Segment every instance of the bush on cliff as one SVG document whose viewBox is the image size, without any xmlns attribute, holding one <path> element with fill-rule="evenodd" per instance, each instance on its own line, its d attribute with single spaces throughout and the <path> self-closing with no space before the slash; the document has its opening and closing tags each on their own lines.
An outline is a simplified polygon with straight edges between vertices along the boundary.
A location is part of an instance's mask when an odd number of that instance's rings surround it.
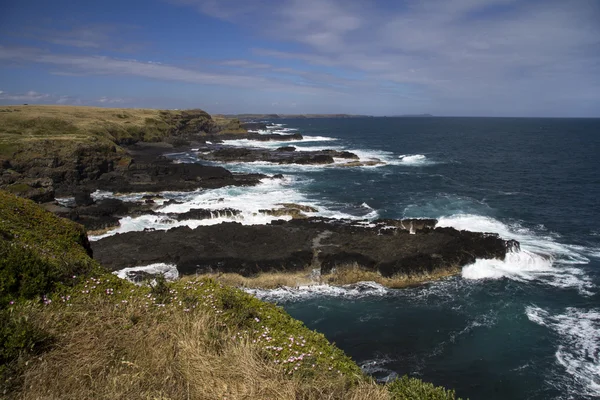
<svg viewBox="0 0 600 400">
<path fill-rule="evenodd" d="M 40 299 L 63 286 L 72 286 L 77 276 L 99 270 L 99 266 L 91 259 L 91 250 L 83 227 L 45 211 L 31 201 L 19 198 L 6 192 L 0 191 L 0 307 L 19 299 Z"/>
</svg>

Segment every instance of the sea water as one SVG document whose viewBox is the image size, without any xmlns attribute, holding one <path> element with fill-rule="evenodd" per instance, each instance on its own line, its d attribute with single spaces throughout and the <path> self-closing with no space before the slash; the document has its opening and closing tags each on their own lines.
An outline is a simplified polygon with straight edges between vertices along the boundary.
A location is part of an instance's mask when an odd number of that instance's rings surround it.
<svg viewBox="0 0 600 400">
<path fill-rule="evenodd" d="M 123 219 L 119 231 L 168 228 L 178 225 L 198 226 L 232 220 L 247 224 L 269 223 L 274 217 L 257 212 L 286 202 L 314 206 L 318 211 L 309 215 L 370 220 L 378 218 L 438 218 L 438 225 L 482 232 L 494 232 L 521 243 L 521 250 L 508 254 L 505 260 L 479 260 L 463 269 L 461 276 L 408 289 L 390 290 L 370 282 L 362 287 L 333 288 L 326 285 L 252 292 L 259 297 L 281 304 L 293 316 L 321 332 L 359 363 L 364 371 L 383 381 L 406 374 L 455 389 L 460 397 L 475 399 L 589 399 L 600 396 L 600 119 L 426 118 L 360 118 L 356 119 L 302 119 L 270 121 L 269 129 L 258 133 L 301 133 L 305 139 L 293 142 L 268 142 L 228 141 L 229 145 L 274 148 L 289 144 L 305 150 L 335 149 L 353 151 L 364 161 L 381 160 L 381 165 L 365 167 L 342 167 L 343 159 L 333 166 L 276 165 L 265 163 L 229 163 L 223 165 L 233 171 L 284 175 L 284 179 L 264 179 L 260 186 L 164 194 L 183 203 L 165 206 L 164 212 L 177 213 L 200 207 L 215 210 L 214 218 L 198 221 L 176 221 L 167 217 L 153 216 Z M 194 152 L 170 155 L 178 162 L 198 162 Z M 218 209 L 236 208 L 242 212 L 238 216 L 219 215 Z M 96 192 L 95 197 L 111 195 Z"/>
</svg>

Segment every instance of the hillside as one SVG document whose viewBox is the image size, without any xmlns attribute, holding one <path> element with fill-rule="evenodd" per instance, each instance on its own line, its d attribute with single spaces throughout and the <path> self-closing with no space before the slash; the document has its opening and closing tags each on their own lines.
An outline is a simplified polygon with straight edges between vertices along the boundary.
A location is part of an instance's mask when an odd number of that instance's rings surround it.
<svg viewBox="0 0 600 400">
<path fill-rule="evenodd" d="M 356 364 L 322 335 L 308 329 L 277 306 L 262 302 L 243 292 L 210 279 L 186 279 L 171 283 L 158 279 L 152 283 L 137 286 L 106 272 L 90 257 L 86 239 L 80 226 L 44 211 L 32 202 L 0 191 L 0 359 L 0 391 L 6 398 L 33 399 L 97 398 L 112 399 L 355 399 L 454 399 L 454 394 L 415 379 L 403 378 L 382 386 L 363 375 Z"/>
</svg>

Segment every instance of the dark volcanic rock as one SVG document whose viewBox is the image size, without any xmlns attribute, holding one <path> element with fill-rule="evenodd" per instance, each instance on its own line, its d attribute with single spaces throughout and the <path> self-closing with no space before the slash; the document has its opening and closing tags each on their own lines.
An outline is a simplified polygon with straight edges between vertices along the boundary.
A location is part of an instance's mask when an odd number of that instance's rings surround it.
<svg viewBox="0 0 600 400">
<path fill-rule="evenodd" d="M 176 164 L 165 158 L 159 158 L 152 162 L 134 163 L 124 170 L 110 172 L 102 175 L 97 181 L 89 182 L 86 186 L 90 189 L 97 189 L 123 193 L 134 192 L 186 191 L 201 188 L 216 188 L 233 185 L 238 186 L 248 186 L 258 184 L 260 180 L 267 176 L 260 174 L 233 174 L 225 168 L 212 166 L 206 166 L 198 164 Z"/>
<path fill-rule="evenodd" d="M 268 134 L 248 133 L 246 139 L 264 142 L 265 141 L 291 141 L 302 140 L 303 136 L 299 133 L 291 134 Z"/>
<path fill-rule="evenodd" d="M 202 209 L 191 209 L 190 211 L 183 213 L 170 215 L 179 221 L 186 220 L 195 220 L 208 219 L 220 217 L 232 217 L 240 214 L 239 210 L 228 208 L 216 210 Z"/>
<path fill-rule="evenodd" d="M 321 150 L 321 153 L 332 156 L 333 157 L 346 159 L 359 160 L 359 156 L 353 153 L 346 151 L 340 151 L 328 149 L 324 150 Z"/>
<path fill-rule="evenodd" d="M 326 273 L 337 266 L 356 263 L 365 268 L 379 271 L 384 276 L 392 276 L 399 273 L 411 275 L 464 265 L 474 262 L 476 258 L 504 258 L 507 252 L 518 243 L 502 240 L 498 235 L 460 231 L 450 228 L 433 228 L 430 221 L 412 220 L 414 234 L 410 234 L 409 221 L 394 225 L 378 221 L 373 227 L 358 226 L 350 221 L 309 218 L 304 220 L 277 221 L 269 225 L 247 226 L 235 223 L 226 223 L 192 229 L 185 227 L 172 229 L 168 231 L 136 232 L 115 235 L 93 243 L 94 253 L 101 264 L 112 270 L 158 262 L 175 263 L 182 274 L 191 274 L 205 272 L 235 272 L 246 275 L 275 270 L 294 271 L 299 270 L 316 261 L 320 264 L 322 272 Z"/>
<path fill-rule="evenodd" d="M 281 152 L 282 151 L 288 152 L 295 151 L 296 149 L 296 147 L 292 146 L 284 146 L 276 149 L 276 150 Z"/>
<path fill-rule="evenodd" d="M 78 206 L 89 206 L 95 203 L 91 196 L 91 192 L 87 190 L 83 189 L 79 189 L 74 191 L 73 196 L 74 196 L 75 204 Z"/>
<path fill-rule="evenodd" d="M 334 157 L 359 160 L 358 155 L 348 152 L 342 152 L 333 150 L 309 151 L 290 150 L 291 148 L 285 147 L 274 150 L 254 148 L 222 147 L 217 147 L 212 149 L 202 149 L 209 151 L 204 151 L 198 154 L 198 157 L 208 161 L 231 162 L 253 162 L 258 161 L 282 164 L 334 164 Z"/>
<path fill-rule="evenodd" d="M 242 128 L 243 128 L 250 131 L 250 130 L 255 131 L 260 130 L 264 130 L 268 129 L 266 123 L 258 122 L 246 122 L 241 124 Z"/>
<path fill-rule="evenodd" d="M 98 230 L 118 226 L 120 217 L 130 214 L 130 207 L 122 201 L 117 199 L 102 199 L 91 205 L 85 206 L 80 206 L 70 209 L 66 213 L 56 212 L 60 217 L 68 218 L 85 226 L 87 230 Z"/>
</svg>

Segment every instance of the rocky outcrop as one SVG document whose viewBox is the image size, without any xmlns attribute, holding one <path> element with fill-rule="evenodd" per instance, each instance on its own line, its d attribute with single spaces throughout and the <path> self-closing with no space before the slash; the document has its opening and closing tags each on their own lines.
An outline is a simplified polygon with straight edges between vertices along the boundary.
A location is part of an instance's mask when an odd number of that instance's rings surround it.
<svg viewBox="0 0 600 400">
<path fill-rule="evenodd" d="M 53 200 L 55 193 L 52 180 L 49 178 L 26 178 L 18 180 L 14 183 L 5 186 L 5 190 L 15 195 L 32 200 L 39 203 L 46 202 Z"/>
<path fill-rule="evenodd" d="M 132 163 L 128 168 L 103 174 L 99 179 L 85 184 L 86 188 L 93 190 L 97 189 L 123 193 L 134 192 L 186 191 L 202 188 L 218 188 L 226 186 L 248 186 L 257 184 L 266 175 L 258 174 L 234 174 L 222 167 L 208 166 L 197 164 L 176 164 L 165 158 L 160 158 L 152 162 Z"/>
<path fill-rule="evenodd" d="M 245 122 L 240 125 L 244 128 L 249 131 L 267 130 L 267 125 L 266 123 L 258 122 Z"/>
<path fill-rule="evenodd" d="M 378 271 L 384 278 L 400 274 L 413 275 L 433 272 L 447 268 L 454 268 L 474 262 L 476 258 L 505 258 L 506 251 L 519 244 L 512 241 L 505 241 L 495 234 L 478 233 L 456 230 L 452 228 L 434 228 L 434 219 L 421 222 L 406 220 L 391 224 L 387 221 L 380 221 L 368 227 L 351 221 L 314 218 L 288 221 L 276 221 L 269 225 L 247 226 L 236 223 L 225 223 L 193 229 L 185 227 L 175 228 L 168 231 L 136 232 L 115 235 L 93 243 L 94 254 L 103 265 L 114 270 L 134 266 L 161 262 L 177 264 L 180 274 L 191 274 L 209 272 L 235 272 L 247 276 L 263 271 L 294 271 L 303 269 L 309 265 L 320 266 L 322 273 L 326 273 L 338 266 L 356 263 L 366 269 Z"/>
<path fill-rule="evenodd" d="M 241 211 L 230 208 L 226 208 L 222 209 L 215 210 L 203 209 L 192 209 L 188 212 L 176 214 L 169 214 L 169 216 L 174 218 L 179 221 L 188 220 L 197 220 L 217 218 L 226 217 L 230 218 L 239 215 Z"/>
<path fill-rule="evenodd" d="M 118 227 L 120 218 L 129 215 L 134 215 L 139 212 L 148 214 L 153 212 L 148 208 L 141 210 L 135 210 L 141 206 L 134 203 L 127 203 L 117 199 L 103 199 L 96 202 L 88 203 L 87 200 L 84 204 L 78 203 L 69 207 L 64 206 L 60 206 L 54 203 L 46 203 L 42 205 L 46 210 L 52 212 L 58 216 L 69 219 L 82 225 L 89 231 L 95 231 Z M 76 197 L 75 201 L 81 200 Z"/>
<path fill-rule="evenodd" d="M 218 146 L 207 146 L 199 149 L 198 157 L 204 160 L 210 161 L 227 162 L 254 162 L 259 161 L 280 164 L 299 164 L 303 165 L 310 164 L 318 165 L 329 164 L 333 164 L 336 158 L 359 160 L 358 155 L 345 151 L 330 150 L 310 151 L 303 151 L 290 147 L 285 147 L 274 150 L 255 148 L 245 148 Z"/>
<path fill-rule="evenodd" d="M 319 211 L 316 208 L 309 206 L 292 203 L 281 203 L 278 208 L 271 209 L 267 209 L 259 210 L 259 212 L 269 215 L 278 217 L 285 216 L 290 216 L 294 219 L 303 219 L 308 217 L 305 213 L 314 213 Z"/>
</svg>

